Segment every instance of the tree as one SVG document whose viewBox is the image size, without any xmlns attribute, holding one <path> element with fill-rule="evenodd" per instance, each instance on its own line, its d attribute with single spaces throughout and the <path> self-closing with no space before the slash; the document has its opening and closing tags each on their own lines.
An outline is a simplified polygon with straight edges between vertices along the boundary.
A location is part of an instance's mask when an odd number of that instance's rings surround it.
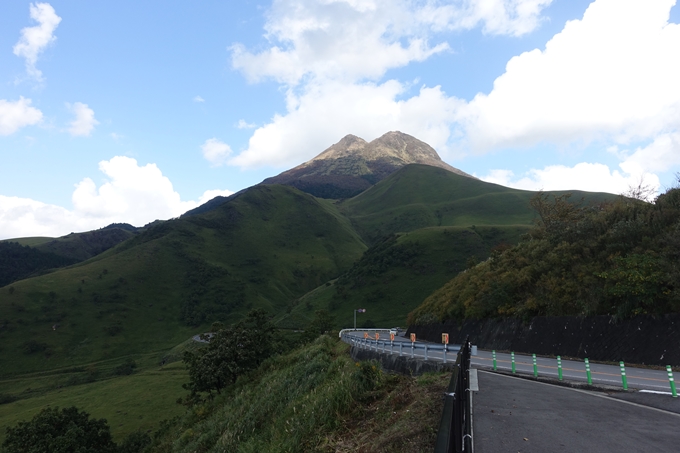
<svg viewBox="0 0 680 453">
<path fill-rule="evenodd" d="M 201 392 L 212 394 L 213 390 L 220 394 L 222 389 L 234 382 L 242 374 L 259 366 L 262 361 L 272 354 L 275 328 L 268 319 L 266 312 L 261 309 L 251 310 L 245 319 L 236 324 L 217 331 L 209 339 L 208 345 L 194 353 L 189 351 L 184 353 L 183 360 L 189 372 L 190 382 L 182 386 L 194 396 Z"/>
<path fill-rule="evenodd" d="M 334 319 L 326 309 L 315 310 L 315 316 L 305 330 L 303 337 L 303 341 L 311 341 L 333 328 Z"/>
<path fill-rule="evenodd" d="M 111 436 L 110 429 L 105 419 L 90 419 L 89 414 L 74 407 L 60 409 L 56 408 L 45 408 L 30 421 L 26 422 L 21 422 L 15 427 L 7 428 L 7 434 L 3 446 L 5 453 L 115 453 L 118 449 Z"/>
</svg>

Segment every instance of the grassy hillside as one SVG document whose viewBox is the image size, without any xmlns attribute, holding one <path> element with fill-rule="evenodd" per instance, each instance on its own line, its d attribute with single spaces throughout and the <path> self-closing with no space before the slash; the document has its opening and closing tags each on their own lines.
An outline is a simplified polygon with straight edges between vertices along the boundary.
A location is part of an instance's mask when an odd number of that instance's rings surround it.
<svg viewBox="0 0 680 453">
<path fill-rule="evenodd" d="M 386 327 L 397 325 L 406 326 L 406 314 L 415 308 L 429 295 L 443 285 L 468 265 L 486 259 L 493 248 L 517 243 L 521 235 L 529 230 L 528 225 L 494 227 L 482 226 L 472 228 L 456 227 L 432 227 L 391 236 L 371 247 L 353 267 L 337 279 L 319 287 L 297 300 L 285 315 L 280 316 L 279 326 L 291 328 L 302 328 L 312 319 L 316 310 L 327 309 L 334 316 L 337 328 L 351 327 L 353 322 L 353 309 L 366 307 L 367 313 L 358 315 L 358 326 L 371 325 Z"/>
<path fill-rule="evenodd" d="M 44 253 L 50 253 L 76 261 L 83 261 L 93 257 L 107 250 L 137 234 L 138 229 L 125 224 L 115 224 L 108 227 L 97 230 L 79 233 L 71 233 L 65 236 L 57 238 L 37 237 L 20 238 L 7 240 L 4 242 L 16 242 L 22 245 L 28 246 Z"/>
<path fill-rule="evenodd" d="M 184 408 L 175 402 L 187 392 L 180 386 L 188 380 L 188 374 L 181 362 L 173 362 L 159 367 L 159 354 L 132 355 L 122 359 L 91 363 L 83 366 L 0 379 L 0 444 L 6 435 L 6 428 L 30 419 L 46 406 L 57 406 L 62 407 L 75 406 L 90 413 L 94 418 L 107 418 L 115 439 L 119 441 L 127 435 L 139 429 L 144 431 L 157 429 L 160 421 L 184 413 Z M 126 360 L 133 360 L 136 366 L 134 370 L 119 372 Z"/>
<path fill-rule="evenodd" d="M 213 400 L 193 407 L 172 423 L 166 425 L 155 437 L 151 452 L 288 452 L 391 451 L 428 452 L 433 450 L 443 401 L 441 397 L 450 378 L 448 374 L 437 374 L 414 378 L 406 376 L 384 374 L 373 362 L 354 363 L 347 353 L 347 345 L 324 335 L 312 344 L 285 355 L 269 359 L 257 370 L 240 379 Z"/>
<path fill-rule="evenodd" d="M 453 319 L 513 316 L 528 319 L 534 316 L 591 315 L 612 315 L 622 318 L 643 314 L 680 313 L 680 189 L 674 188 L 659 196 L 654 204 L 621 198 L 614 203 L 602 205 L 595 209 L 575 206 L 563 198 L 553 199 L 545 194 L 536 205 L 542 220 L 521 243 L 458 275 L 431 296 L 409 316 L 411 322 L 417 324 Z"/>
<path fill-rule="evenodd" d="M 537 193 L 508 188 L 455 174 L 439 168 L 415 164 L 408 165 L 359 195 L 340 204 L 341 211 L 351 219 L 357 230 L 367 241 L 372 243 L 388 234 L 411 231 L 421 228 L 436 226 L 511 225 L 531 225 L 537 214 L 529 207 L 529 200 Z M 573 191 L 572 199 L 577 200 L 583 197 L 586 202 L 616 198 L 610 194 Z"/>
<path fill-rule="evenodd" d="M 290 302 L 349 268 L 365 249 L 363 242 L 333 206 L 291 188 L 280 186 L 258 186 L 238 195 L 216 209 L 204 214 L 157 224 L 122 244 L 78 265 L 39 277 L 12 283 L 13 290 L 0 288 L 0 374 L 6 374 L 56 368 L 138 353 L 158 351 L 171 347 L 216 320 L 233 321 L 253 307 L 262 307 L 272 312 L 282 311 Z"/>
</svg>

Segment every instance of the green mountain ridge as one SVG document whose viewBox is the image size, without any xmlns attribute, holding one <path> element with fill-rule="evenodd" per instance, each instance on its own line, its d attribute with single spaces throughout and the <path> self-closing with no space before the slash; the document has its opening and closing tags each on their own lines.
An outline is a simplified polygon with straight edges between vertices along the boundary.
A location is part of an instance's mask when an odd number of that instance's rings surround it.
<svg viewBox="0 0 680 453">
<path fill-rule="evenodd" d="M 283 311 L 289 302 L 345 270 L 361 255 L 365 246 L 348 222 L 331 204 L 285 186 L 255 186 L 217 208 L 204 214 L 157 224 L 129 240 L 83 263 L 42 276 L 13 283 L 12 293 L 6 288 L 0 289 L 0 366 L 3 374 L 45 369 L 172 347 L 198 331 L 198 326 L 218 320 L 234 321 L 252 307 L 262 307 L 272 312 Z"/>
<path fill-rule="evenodd" d="M 284 185 L 258 185 L 240 192 L 198 213 L 150 225 L 129 239 L 85 261 L 44 275 L 12 283 L 12 288 L 0 288 L 0 369 L 6 374 L 58 368 L 139 353 L 167 350 L 218 321 L 234 322 L 255 306 L 268 310 L 280 327 L 302 329 L 317 309 L 329 309 L 339 327 L 350 325 L 352 310 L 363 304 L 372 311 L 363 321 L 404 325 L 406 314 L 473 261 L 485 260 L 494 248 L 516 243 L 535 218 L 527 204 L 533 193 L 505 188 L 426 165 L 407 165 L 353 199 L 338 201 L 319 199 Z M 596 200 L 614 196 L 602 194 L 585 194 Z M 368 244 L 373 248 L 364 256 Z"/>
</svg>

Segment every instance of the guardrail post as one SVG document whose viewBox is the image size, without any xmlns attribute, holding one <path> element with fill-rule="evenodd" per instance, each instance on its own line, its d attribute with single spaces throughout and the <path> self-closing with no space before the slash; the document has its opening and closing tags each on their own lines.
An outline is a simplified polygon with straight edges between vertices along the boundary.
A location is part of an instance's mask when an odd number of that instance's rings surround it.
<svg viewBox="0 0 680 453">
<path fill-rule="evenodd" d="M 620 367 L 622 380 L 623 386 L 623 390 L 627 390 L 628 388 L 626 375 L 624 362 L 622 361 L 620 361 Z"/>
<path fill-rule="evenodd" d="M 399 355 L 401 358 L 402 354 L 403 342 L 399 342 Z"/>
<path fill-rule="evenodd" d="M 493 366 L 493 370 L 496 371 L 497 371 L 497 365 L 496 354 L 495 350 L 492 350 Z"/>
<path fill-rule="evenodd" d="M 514 352 L 511 352 L 511 360 L 512 366 L 511 365 L 512 370 L 512 373 L 515 373 L 516 371 L 515 356 Z"/>
<path fill-rule="evenodd" d="M 585 358 L 585 364 L 587 379 L 588 385 L 592 385 L 592 380 L 590 367 L 588 358 Z"/>
<path fill-rule="evenodd" d="M 428 346 L 426 342 L 425 347 L 425 351 L 424 358 L 427 362 L 428 358 Z"/>
<path fill-rule="evenodd" d="M 533 371 L 534 377 L 538 377 L 538 371 L 537 367 L 536 354 L 532 354 L 533 364 Z"/>
<path fill-rule="evenodd" d="M 673 397 L 677 397 L 676 385 L 675 384 L 672 369 L 670 365 L 667 365 L 667 370 L 669 382 Z"/>
<path fill-rule="evenodd" d="M 560 381 L 564 379 L 563 378 L 562 365 L 561 358 L 558 354 L 557 359 L 558 377 L 558 378 Z"/>
</svg>

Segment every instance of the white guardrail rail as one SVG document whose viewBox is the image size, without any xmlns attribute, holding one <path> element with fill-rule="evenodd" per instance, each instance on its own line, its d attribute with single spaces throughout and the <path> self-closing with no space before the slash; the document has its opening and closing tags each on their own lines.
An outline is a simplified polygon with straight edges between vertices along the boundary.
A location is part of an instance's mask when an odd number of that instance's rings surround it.
<svg viewBox="0 0 680 453">
<path fill-rule="evenodd" d="M 402 341 L 385 340 L 370 338 L 363 338 L 348 334 L 354 332 L 379 333 L 385 332 L 390 333 L 391 329 L 344 329 L 340 331 L 339 336 L 343 341 L 353 346 L 368 350 L 372 350 L 377 352 L 410 356 L 412 358 L 417 356 L 426 360 L 439 360 L 446 364 L 448 352 L 457 354 L 462 345 L 449 344 L 451 345 L 429 343 L 425 342 L 409 342 L 408 340 Z M 442 352 L 436 356 L 431 356 L 429 352 Z"/>
</svg>

